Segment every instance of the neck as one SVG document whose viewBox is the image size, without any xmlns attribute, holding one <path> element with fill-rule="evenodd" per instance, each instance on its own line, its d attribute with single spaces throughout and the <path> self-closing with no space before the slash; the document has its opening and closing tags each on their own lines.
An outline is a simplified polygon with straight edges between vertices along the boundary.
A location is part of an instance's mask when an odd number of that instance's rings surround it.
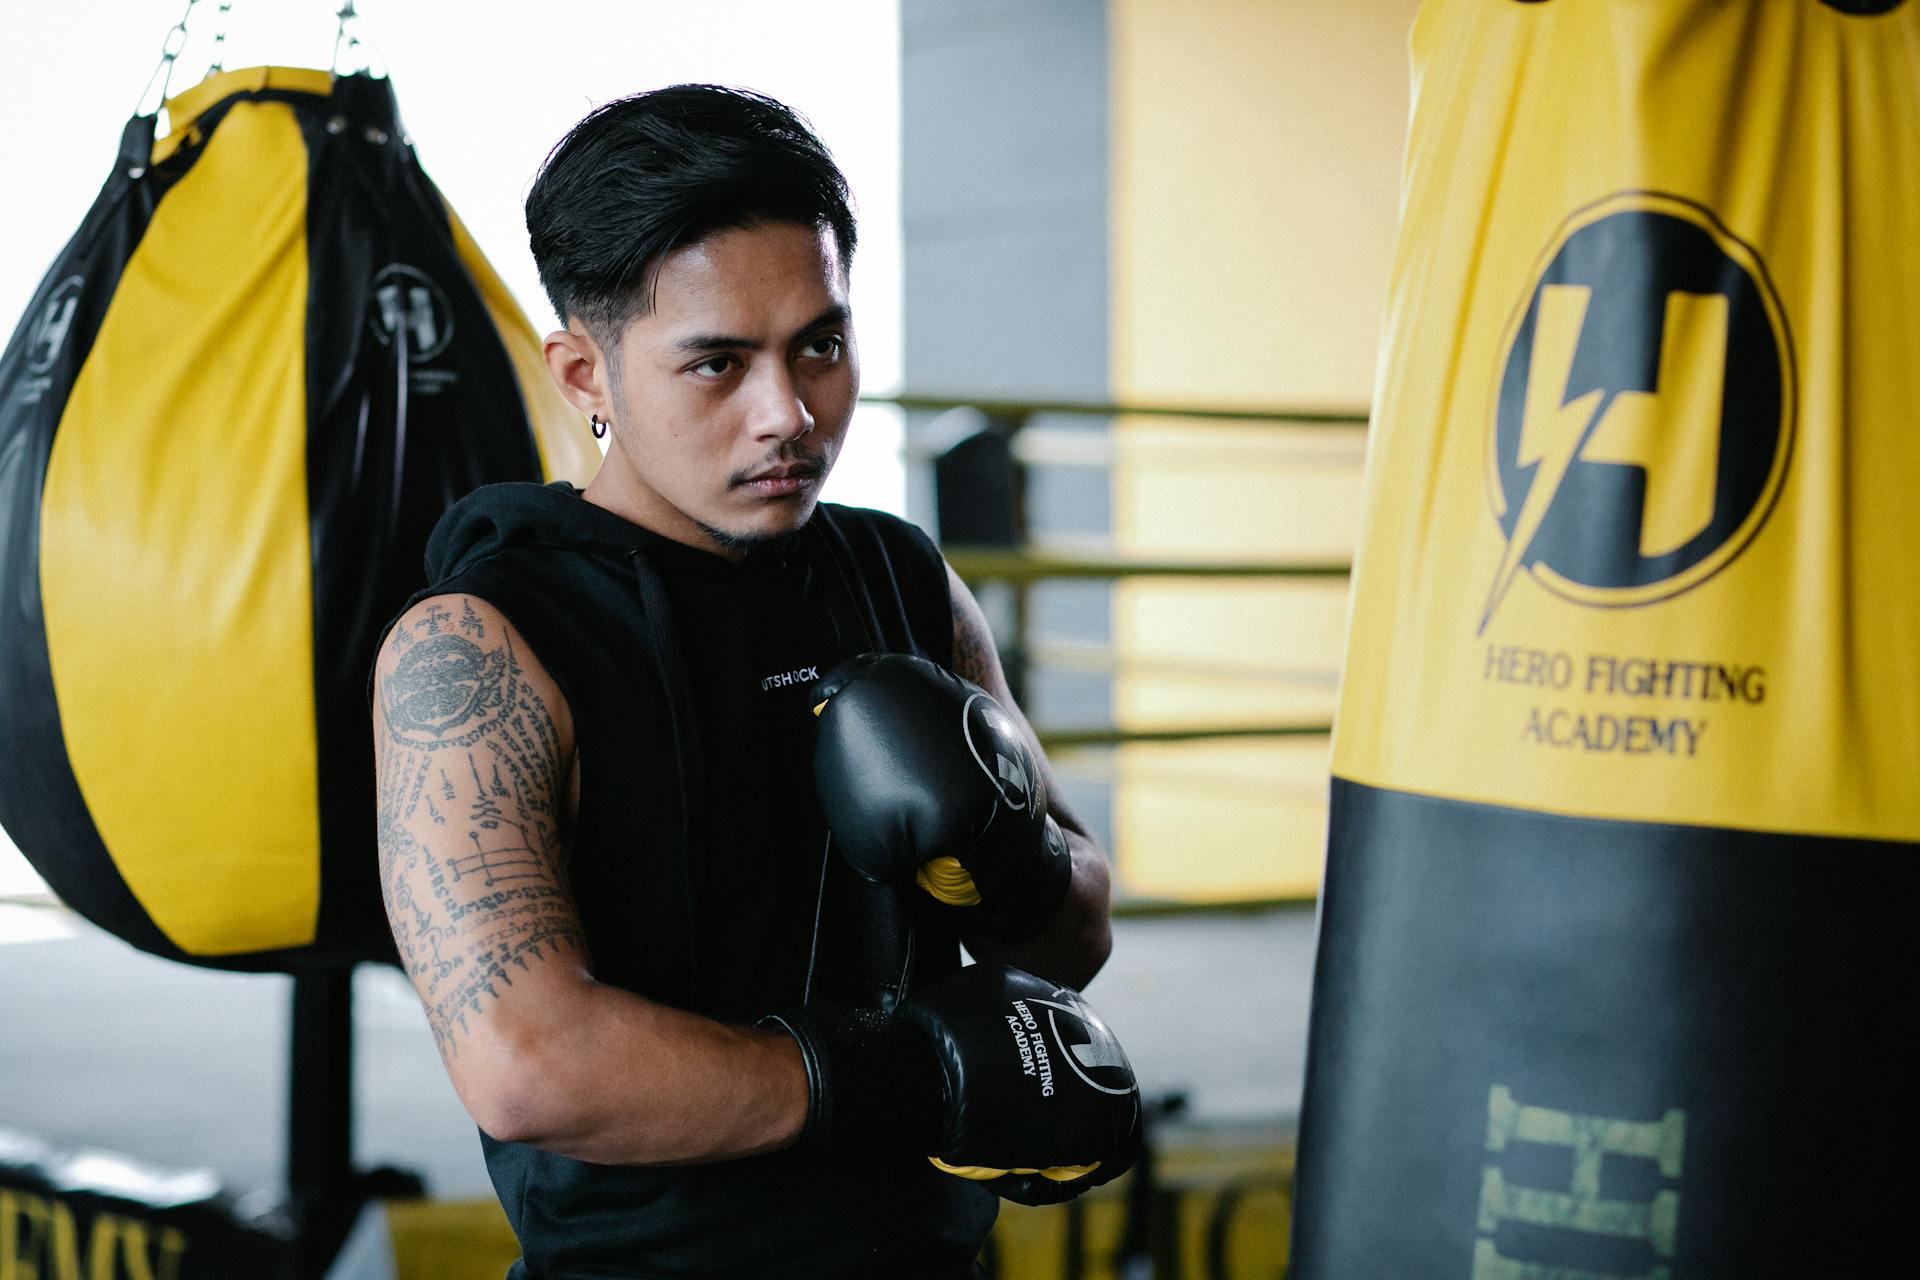
<svg viewBox="0 0 1920 1280">
<path fill-rule="evenodd" d="M 666 502 L 632 470 L 616 444 L 610 448 L 598 472 L 582 494 L 585 499 L 650 532 L 708 554 L 738 563 L 765 547 L 784 540 L 779 537 L 741 537 L 695 520 Z"/>
<path fill-rule="evenodd" d="M 583 498 L 657 535 L 707 553 L 734 561 L 744 559 L 748 549 L 716 538 L 707 529 L 675 512 L 663 512 L 656 496 L 636 486 L 622 485 L 608 476 L 609 468 L 604 466 L 582 493 Z"/>
</svg>

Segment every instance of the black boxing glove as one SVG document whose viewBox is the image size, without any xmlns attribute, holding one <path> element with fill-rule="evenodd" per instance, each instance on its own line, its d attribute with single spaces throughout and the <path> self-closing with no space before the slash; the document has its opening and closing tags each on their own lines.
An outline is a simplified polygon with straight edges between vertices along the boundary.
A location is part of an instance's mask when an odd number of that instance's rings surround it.
<svg viewBox="0 0 1920 1280">
<path fill-rule="evenodd" d="M 801 1144 L 840 1158 L 862 1159 L 904 1150 L 923 1155 L 946 1173 L 975 1180 L 1003 1197 L 1025 1204 L 1057 1204 L 1121 1175 L 1134 1163 L 1141 1142 L 1141 1108 L 1136 1080 L 1118 1040 L 1078 993 L 1001 964 L 975 964 L 927 985 L 892 1016 L 872 1010 L 797 1010 L 762 1019 L 761 1026 L 782 1028 L 799 1043 L 807 1072 L 810 1105 Z"/>
<path fill-rule="evenodd" d="M 829 829 L 844 858 L 867 878 L 888 883 L 912 877 L 927 891 L 952 906 L 978 906 L 990 931 L 1011 940 L 1030 936 L 1045 925 L 1066 897 L 1073 869 L 1065 836 L 1049 814 L 1045 782 L 1012 715 L 982 689 L 921 657 L 870 652 L 841 663 L 814 687 L 819 728 L 814 755 L 816 790 Z"/>
</svg>

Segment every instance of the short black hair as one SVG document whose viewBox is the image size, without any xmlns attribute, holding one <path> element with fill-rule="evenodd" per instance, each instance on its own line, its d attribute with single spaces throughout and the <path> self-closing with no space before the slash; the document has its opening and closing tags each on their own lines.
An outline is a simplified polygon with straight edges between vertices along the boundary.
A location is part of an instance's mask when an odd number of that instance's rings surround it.
<svg viewBox="0 0 1920 1280">
<path fill-rule="evenodd" d="M 650 274 L 665 255 L 720 230 L 770 222 L 793 222 L 830 229 L 837 242 L 843 271 L 850 266 L 857 236 L 846 179 L 804 117 L 769 97 L 742 89 L 703 84 L 684 84 L 612 100 L 586 115 L 548 154 L 529 191 L 525 208 L 530 244 L 543 286 L 562 325 L 577 316 L 602 346 L 613 346 L 626 322 L 651 308 Z"/>
</svg>

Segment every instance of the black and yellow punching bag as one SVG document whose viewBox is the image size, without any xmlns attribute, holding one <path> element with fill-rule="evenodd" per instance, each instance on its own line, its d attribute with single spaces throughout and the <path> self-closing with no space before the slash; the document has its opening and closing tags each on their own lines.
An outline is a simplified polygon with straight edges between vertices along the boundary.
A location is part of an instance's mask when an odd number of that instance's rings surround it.
<svg viewBox="0 0 1920 1280">
<path fill-rule="evenodd" d="M 533 330 L 416 161 L 385 79 L 257 67 L 215 76 L 169 102 L 170 132 L 156 142 L 152 115 L 130 121 L 113 171 L 78 232 L 44 278 L 0 366 L 0 819 L 51 889 L 92 921 L 149 952 L 196 963 L 242 969 L 318 967 L 389 951 L 374 867 L 372 765 L 365 687 L 376 630 L 421 583 L 424 540 L 441 512 L 477 484 L 560 476 L 584 482 L 599 458 L 585 426 L 551 387 Z"/>
<path fill-rule="evenodd" d="M 1888 1274 L 1903 1268 L 1919 1176 L 1912 1036 L 1920 1024 L 1915 915 L 1920 896 L 1920 55 L 1920 0 L 1427 0 L 1411 32 L 1415 95 L 1333 766 L 1333 795 L 1298 1169 L 1292 1269 L 1297 1280 L 1711 1280 Z"/>
</svg>

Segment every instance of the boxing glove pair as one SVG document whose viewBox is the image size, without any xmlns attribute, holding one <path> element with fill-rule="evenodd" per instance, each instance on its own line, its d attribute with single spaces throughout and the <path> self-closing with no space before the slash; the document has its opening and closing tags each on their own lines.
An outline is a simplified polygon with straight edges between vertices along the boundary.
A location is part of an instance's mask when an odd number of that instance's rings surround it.
<svg viewBox="0 0 1920 1280">
<path fill-rule="evenodd" d="M 1050 814 L 1044 778 L 1013 716 L 983 689 L 919 657 L 869 652 L 842 663 L 814 687 L 818 726 L 814 756 L 816 790 L 827 826 L 841 855 L 861 874 L 877 882 L 915 882 L 948 905 L 974 908 L 990 933 L 1012 941 L 1038 933 L 1063 903 L 1071 881 L 1072 862 L 1065 836 Z"/>
<path fill-rule="evenodd" d="M 889 1150 L 918 1152 L 950 1174 L 977 1180 L 1005 1198 L 1032 1205 L 1062 1202 L 1124 1173 L 1138 1154 L 1142 1110 L 1133 1073 L 1115 1037 L 1077 992 L 1003 965 L 975 964 L 920 989 L 896 1011 L 809 1008 L 768 1018 L 798 1041 L 808 1073 L 809 1113 L 803 1143 L 825 1152 L 858 1158 Z M 880 884 L 914 881 L 940 901 L 975 912 L 986 932 L 1016 942 L 1041 932 L 1067 898 L 1073 866 L 1065 836 L 1050 814 L 1044 777 L 1015 718 L 980 687 L 916 656 L 870 653 L 843 662 L 815 686 L 815 782 L 822 813 L 841 857 L 859 874 Z"/>
<path fill-rule="evenodd" d="M 1134 1163 L 1142 1135 L 1138 1087 L 1126 1055 L 1105 1023 L 1077 993 L 1019 970 L 996 964 L 975 964 L 923 987 L 893 1015 L 867 1009 L 800 1009 L 762 1019 L 761 1026 L 785 1030 L 799 1044 L 807 1074 L 810 1105 L 801 1144 L 832 1158 L 865 1160 L 903 1151 L 926 1156 L 944 1172 L 980 1182 L 1001 1196 L 1026 1204 L 1060 1203 L 1118 1176 Z"/>
</svg>

